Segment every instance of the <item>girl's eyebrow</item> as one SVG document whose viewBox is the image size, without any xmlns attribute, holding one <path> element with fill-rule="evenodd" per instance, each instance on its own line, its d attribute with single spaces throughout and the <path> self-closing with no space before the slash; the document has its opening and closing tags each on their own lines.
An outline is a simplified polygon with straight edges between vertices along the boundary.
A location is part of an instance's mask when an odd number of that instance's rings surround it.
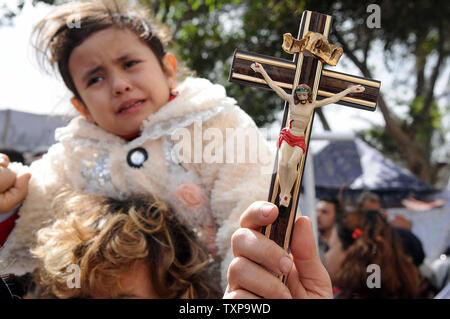
<svg viewBox="0 0 450 319">
<path fill-rule="evenodd" d="M 117 62 L 121 62 L 128 59 L 131 54 L 127 53 L 124 54 L 120 56 L 120 57 L 116 59 Z"/>
<path fill-rule="evenodd" d="M 89 77 L 101 70 L 103 68 L 100 66 L 96 66 L 98 67 L 95 67 L 87 71 L 82 78 L 82 81 L 86 81 Z"/>
</svg>

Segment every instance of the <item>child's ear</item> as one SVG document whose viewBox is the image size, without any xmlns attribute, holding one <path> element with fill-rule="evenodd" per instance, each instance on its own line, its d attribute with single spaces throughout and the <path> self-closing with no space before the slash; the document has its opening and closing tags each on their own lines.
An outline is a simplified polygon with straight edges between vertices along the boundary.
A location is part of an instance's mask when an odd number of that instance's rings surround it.
<svg viewBox="0 0 450 319">
<path fill-rule="evenodd" d="M 176 87 L 177 81 L 177 61 L 175 57 L 172 53 L 166 53 L 162 60 L 164 67 L 164 71 L 166 75 L 169 85 L 170 89 L 172 89 Z"/>
<path fill-rule="evenodd" d="M 95 123 L 88 109 L 84 103 L 79 99 L 75 97 L 72 97 L 70 100 L 71 103 L 74 107 L 88 122 Z"/>
</svg>

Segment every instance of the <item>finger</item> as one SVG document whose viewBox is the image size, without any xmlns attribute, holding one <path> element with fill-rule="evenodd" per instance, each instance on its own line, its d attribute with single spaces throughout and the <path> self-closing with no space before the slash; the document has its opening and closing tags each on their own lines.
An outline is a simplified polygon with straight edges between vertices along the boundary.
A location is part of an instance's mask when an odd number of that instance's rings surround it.
<svg viewBox="0 0 450 319">
<path fill-rule="evenodd" d="M 31 174 L 25 169 L 21 169 L 16 177 L 14 173 L 15 181 L 12 186 L 7 191 L 0 193 L 0 212 L 7 212 L 9 211 L 22 201 L 24 200 L 27 195 L 28 191 L 28 185 Z"/>
<path fill-rule="evenodd" d="M 296 263 L 297 269 L 302 269 L 297 266 L 303 265 L 303 263 L 316 262 L 316 261 L 320 262 L 320 259 L 318 255 L 311 222 L 309 218 L 305 216 L 300 216 L 295 223 L 294 228 L 294 232 L 292 237 L 291 248 L 291 252 L 294 257 L 294 262 Z"/>
<path fill-rule="evenodd" d="M 13 187 L 2 193 L 0 193 L 0 213 L 4 213 L 9 211 L 15 207 L 16 205 L 20 203 L 20 196 L 17 195 L 17 190 Z"/>
<path fill-rule="evenodd" d="M 288 276 L 286 284 L 291 293 L 292 297 L 296 299 L 332 299 L 333 295 L 331 281 L 327 271 L 323 266 L 317 266 L 320 271 L 316 274 L 310 274 L 309 273 L 310 277 L 305 277 L 303 272 L 302 278 L 297 270 L 295 264 Z"/>
<path fill-rule="evenodd" d="M 0 167 L 0 193 L 4 193 L 14 185 L 16 178 L 16 173 L 9 169 L 4 167 Z"/>
<path fill-rule="evenodd" d="M 5 168 L 9 165 L 10 161 L 8 156 L 2 153 L 0 153 L 0 165 L 1 167 L 5 167 Z"/>
<path fill-rule="evenodd" d="M 25 198 L 28 192 L 28 187 L 29 181 L 31 177 L 31 173 L 26 169 L 21 169 L 17 175 L 16 180 L 14 187 L 17 191 L 17 196 L 22 198 L 23 199 Z"/>
<path fill-rule="evenodd" d="M 288 285 L 291 289 L 292 294 L 296 297 L 325 298 L 332 298 L 332 291 L 330 278 L 318 255 L 311 222 L 309 218 L 305 216 L 301 216 L 297 220 L 294 227 L 294 231 L 292 236 L 291 251 L 293 257 L 294 265 L 291 272 L 288 277 Z"/>
<path fill-rule="evenodd" d="M 223 297 L 223 299 L 261 299 L 261 297 L 254 294 L 250 292 L 243 289 L 239 289 L 232 291 L 229 290 L 229 287 L 227 287 L 227 289 Z"/>
<path fill-rule="evenodd" d="M 259 230 L 262 226 L 266 226 L 274 222 L 278 214 L 278 208 L 274 204 L 267 202 L 262 201 L 258 201 L 251 204 L 243 214 L 241 215 L 240 222 L 241 227 Z"/>
<path fill-rule="evenodd" d="M 241 228 L 234 233 L 231 240 L 233 252 L 236 257 L 243 257 L 254 262 L 279 275 L 284 274 L 288 274 L 292 267 L 293 263 L 289 255 L 278 245 L 273 241 L 267 238 L 262 234 L 253 230 L 245 228 Z"/>
<path fill-rule="evenodd" d="M 287 287 L 276 277 L 262 267 L 243 257 L 236 257 L 231 263 L 228 270 L 228 277 L 229 287 L 231 291 L 241 290 L 242 289 L 250 292 L 255 295 L 271 299 L 292 299 L 291 295 Z"/>
<path fill-rule="evenodd" d="M 28 192 L 28 187 L 17 188 L 15 186 L 3 193 L 0 193 L 0 213 L 5 212 L 7 212 L 14 208 L 14 207 L 24 200 Z M 28 181 L 24 181 L 21 183 L 28 183 Z"/>
</svg>

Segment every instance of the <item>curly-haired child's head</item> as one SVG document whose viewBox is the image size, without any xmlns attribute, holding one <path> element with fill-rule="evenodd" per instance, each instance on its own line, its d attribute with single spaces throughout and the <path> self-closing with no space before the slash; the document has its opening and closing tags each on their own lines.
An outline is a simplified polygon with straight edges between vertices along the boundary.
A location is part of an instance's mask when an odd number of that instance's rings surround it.
<svg viewBox="0 0 450 319">
<path fill-rule="evenodd" d="M 63 80 L 74 96 L 71 100 L 74 107 L 89 121 L 98 125 L 110 133 L 122 136 L 134 134 L 138 132 L 143 121 L 151 114 L 157 111 L 168 102 L 171 90 L 177 85 L 177 63 L 175 57 L 165 51 L 164 45 L 168 38 L 168 32 L 156 23 L 145 10 L 132 8 L 126 3 L 119 0 L 105 0 L 103 1 L 74 2 L 57 6 L 54 11 L 37 25 L 34 32 L 34 43 L 40 61 L 44 67 L 48 64 L 58 70 Z"/>
<path fill-rule="evenodd" d="M 410 257 L 405 254 L 400 239 L 392 228 L 378 211 L 359 211 L 345 214 L 342 218 L 338 219 L 332 233 L 329 243 L 330 247 L 325 256 L 329 273 L 334 285 L 342 290 L 342 298 L 407 298 L 418 297 L 421 277 Z M 369 265 L 377 265 L 381 271 L 380 288 L 370 288 L 367 283 L 368 277 L 372 273 L 367 270 Z"/>
<path fill-rule="evenodd" d="M 39 297 L 76 298 L 206 298 L 219 298 L 219 289 L 214 280 L 212 261 L 203 248 L 196 242 L 194 234 L 178 221 L 169 208 L 162 203 L 151 198 L 137 198 L 121 201 L 97 195 L 81 195 L 69 193 L 64 193 L 56 198 L 54 207 L 58 215 L 55 223 L 38 231 L 38 242 L 31 252 L 41 261 L 36 276 Z M 69 283 L 74 281 L 74 269 L 79 269 L 79 288 L 75 289 Z"/>
</svg>

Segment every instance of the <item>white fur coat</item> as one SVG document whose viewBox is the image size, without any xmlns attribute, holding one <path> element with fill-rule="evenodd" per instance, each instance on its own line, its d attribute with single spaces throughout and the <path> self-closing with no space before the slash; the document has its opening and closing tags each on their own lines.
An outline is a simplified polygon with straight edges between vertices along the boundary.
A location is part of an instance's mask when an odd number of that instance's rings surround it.
<svg viewBox="0 0 450 319">
<path fill-rule="evenodd" d="M 79 117 L 72 120 L 69 125 L 56 131 L 57 144 L 53 145 L 45 156 L 31 165 L 32 176 L 29 186 L 29 193 L 20 210 L 16 226 L 0 253 L 1 271 L 19 274 L 32 271 L 37 264 L 28 251 L 35 243 L 36 230 L 52 222 L 53 213 L 50 208 L 52 200 L 61 189 L 69 187 L 80 192 L 101 194 L 115 198 L 124 199 L 131 195 L 150 193 L 166 201 L 174 208 L 181 220 L 191 227 L 221 261 L 222 285 L 225 284 L 227 268 L 232 257 L 230 246 L 231 235 L 238 227 L 241 213 L 254 201 L 267 199 L 274 156 L 251 118 L 237 106 L 235 100 L 226 96 L 225 89 L 204 79 L 188 78 L 177 87 L 178 96 L 143 122 L 141 136 L 129 142 L 109 133 Z M 241 139 L 244 131 L 252 137 L 234 141 L 236 130 Z"/>
</svg>

